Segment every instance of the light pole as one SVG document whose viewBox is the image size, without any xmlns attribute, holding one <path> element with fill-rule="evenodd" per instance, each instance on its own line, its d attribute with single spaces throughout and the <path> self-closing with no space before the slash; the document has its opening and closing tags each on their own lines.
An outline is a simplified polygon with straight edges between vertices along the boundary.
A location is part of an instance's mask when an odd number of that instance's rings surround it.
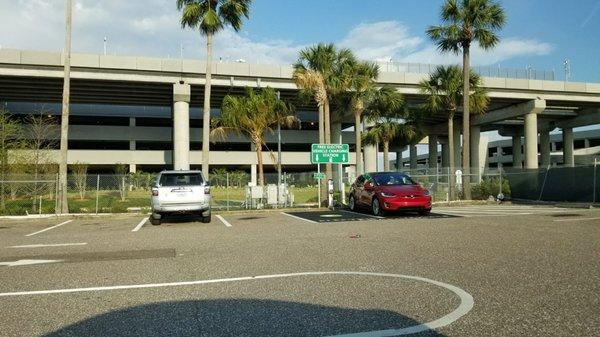
<svg viewBox="0 0 600 337">
<path fill-rule="evenodd" d="M 278 134 L 278 168 L 277 189 L 277 201 L 278 207 L 280 204 L 280 199 L 281 177 L 281 117 L 278 112 L 277 132 Z M 279 102 L 280 98 L 280 91 L 277 91 L 277 99 Z"/>
<path fill-rule="evenodd" d="M 72 8 L 72 0 L 66 0 L 65 19 L 65 29 L 64 70 L 63 92 L 62 99 L 61 130 L 60 141 L 59 183 L 59 208 L 54 211 L 60 214 L 68 214 L 67 181 L 67 166 L 68 144 L 69 111 L 70 95 L 70 71 L 71 49 Z"/>
</svg>

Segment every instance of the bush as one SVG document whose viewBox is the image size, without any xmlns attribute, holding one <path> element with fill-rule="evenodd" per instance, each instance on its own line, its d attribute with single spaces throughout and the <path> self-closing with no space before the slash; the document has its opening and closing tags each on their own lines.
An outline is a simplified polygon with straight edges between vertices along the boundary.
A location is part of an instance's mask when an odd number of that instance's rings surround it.
<svg viewBox="0 0 600 337">
<path fill-rule="evenodd" d="M 486 200 L 491 196 L 496 197 L 500 191 L 500 178 L 484 178 L 479 184 L 475 185 L 472 189 L 472 198 L 475 200 Z M 508 179 L 502 179 L 502 192 L 507 199 L 510 195 L 510 187 Z"/>
</svg>

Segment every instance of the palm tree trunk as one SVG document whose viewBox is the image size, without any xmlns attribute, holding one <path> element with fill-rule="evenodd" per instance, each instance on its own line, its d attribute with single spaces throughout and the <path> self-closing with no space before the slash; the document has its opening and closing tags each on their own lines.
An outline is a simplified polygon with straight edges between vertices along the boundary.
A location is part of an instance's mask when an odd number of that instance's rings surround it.
<svg viewBox="0 0 600 337">
<path fill-rule="evenodd" d="M 449 200 L 454 200 L 454 185 L 455 181 L 454 176 L 455 167 L 454 156 L 454 142 L 453 135 L 454 131 L 453 126 L 453 120 L 454 114 L 449 114 L 448 121 L 448 141 L 449 163 L 449 183 L 448 181 L 449 189 Z"/>
<path fill-rule="evenodd" d="M 256 151 L 259 175 L 259 185 L 264 188 L 264 171 L 263 167 L 262 148 L 262 142 L 258 141 L 255 141 L 254 143 Z"/>
<path fill-rule="evenodd" d="M 362 147 L 361 140 L 362 142 L 361 135 L 361 112 L 355 111 L 354 115 L 355 119 L 355 140 L 356 150 L 355 148 L 356 157 L 355 170 L 356 168 L 355 176 L 358 177 L 362 172 Z"/>
<path fill-rule="evenodd" d="M 384 167 L 384 171 L 388 172 L 390 170 L 389 165 L 389 142 L 388 140 L 384 140 L 383 143 L 383 155 Z"/>
<path fill-rule="evenodd" d="M 467 45 L 463 47 L 463 126 L 462 169 L 463 177 L 462 181 L 463 187 L 464 199 L 469 200 L 471 199 L 470 181 L 470 113 L 469 109 L 470 93 L 470 47 Z"/>
<path fill-rule="evenodd" d="M 324 105 L 324 126 L 325 134 L 324 132 L 325 138 L 325 144 L 331 144 L 331 139 L 330 108 L 329 101 L 327 100 Z M 327 203 L 328 193 L 327 189 L 328 181 L 332 179 L 332 163 L 326 163 L 326 179 L 324 183 L 326 188 L 322 188 L 322 196 L 323 196 L 322 200 L 324 200 L 326 205 Z"/>
<path fill-rule="evenodd" d="M 71 47 L 72 6 L 72 0 L 66 0 L 66 27 L 65 38 L 64 61 L 64 74 L 61 123 L 60 150 L 59 175 L 59 188 L 60 192 L 59 197 L 59 210 L 54 210 L 61 214 L 68 214 L 67 181 L 67 166 L 68 144 L 69 109 L 70 97 L 70 69 Z"/>
<path fill-rule="evenodd" d="M 319 104 L 318 109 L 318 123 L 319 129 L 318 127 L 319 135 L 319 143 L 322 144 L 324 143 L 324 110 L 323 105 Z"/>
<path fill-rule="evenodd" d="M 206 75 L 206 79 L 204 91 L 203 116 L 202 150 L 202 172 L 206 180 L 209 179 L 209 157 L 210 145 L 210 103 L 211 89 L 212 67 L 212 51 L 213 47 L 212 44 L 213 34 L 209 32 L 207 35 L 207 52 Z"/>
</svg>

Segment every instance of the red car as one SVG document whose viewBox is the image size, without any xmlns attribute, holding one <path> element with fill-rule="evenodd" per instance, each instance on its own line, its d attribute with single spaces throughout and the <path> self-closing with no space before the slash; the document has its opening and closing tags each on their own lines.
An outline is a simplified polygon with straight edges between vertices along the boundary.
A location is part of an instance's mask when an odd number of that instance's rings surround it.
<svg viewBox="0 0 600 337">
<path fill-rule="evenodd" d="M 359 176 L 351 187 L 349 198 L 349 206 L 352 211 L 358 210 L 360 208 L 369 208 L 374 215 L 382 215 L 388 212 L 393 212 L 402 210 L 413 211 L 417 211 L 422 215 L 426 215 L 430 213 L 432 205 L 431 204 L 432 199 L 429 191 L 415 182 L 406 174 L 399 172 L 377 172 L 375 173 L 369 173 Z"/>
</svg>

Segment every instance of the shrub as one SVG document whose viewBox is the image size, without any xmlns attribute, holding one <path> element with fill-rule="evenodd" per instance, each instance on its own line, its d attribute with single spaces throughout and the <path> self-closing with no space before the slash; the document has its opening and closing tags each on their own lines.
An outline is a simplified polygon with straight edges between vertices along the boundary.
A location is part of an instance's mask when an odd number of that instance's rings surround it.
<svg viewBox="0 0 600 337">
<path fill-rule="evenodd" d="M 488 177 L 483 179 L 479 184 L 475 185 L 472 189 L 472 195 L 473 199 L 484 200 L 488 199 L 490 195 L 491 196 L 496 197 L 500 191 L 500 179 L 495 177 L 491 178 Z M 507 199 L 510 195 L 510 187 L 508 179 L 502 179 L 502 192 Z"/>
</svg>

